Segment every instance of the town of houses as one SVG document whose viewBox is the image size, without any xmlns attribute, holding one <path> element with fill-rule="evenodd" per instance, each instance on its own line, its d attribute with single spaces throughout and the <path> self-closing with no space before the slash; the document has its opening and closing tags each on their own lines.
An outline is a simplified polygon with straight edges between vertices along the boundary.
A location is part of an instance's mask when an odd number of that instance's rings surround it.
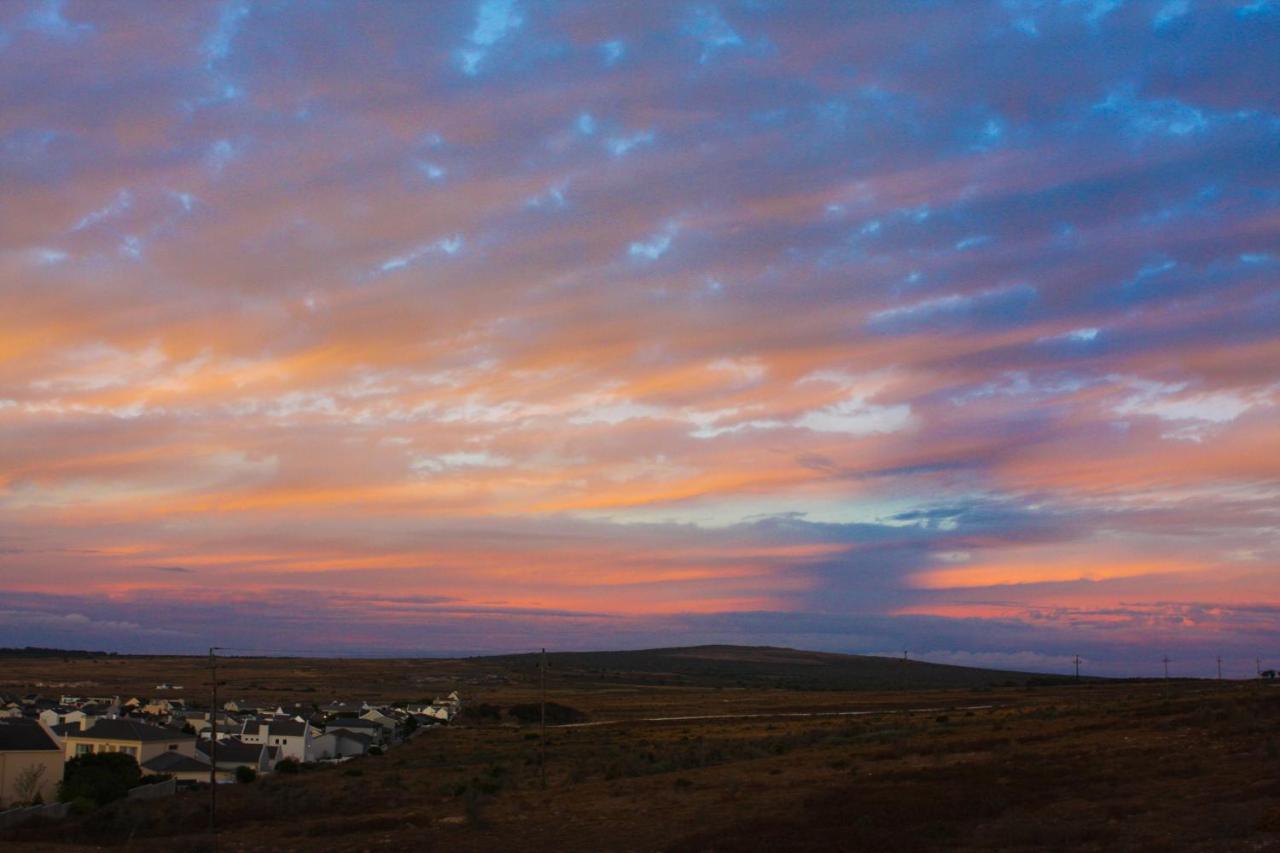
<svg viewBox="0 0 1280 853">
<path fill-rule="evenodd" d="M 384 751 L 426 727 L 450 723 L 461 710 L 462 701 L 456 692 L 427 704 L 399 706 L 336 702 L 307 708 L 259 707 L 231 700 L 215 712 L 189 708 L 181 698 L 159 698 L 84 696 L 0 695 L 0 810 L 36 801 L 55 802 L 65 763 L 75 757 L 97 753 L 122 753 L 134 757 L 145 776 L 173 778 L 181 786 L 209 782 L 212 777 L 220 783 L 236 782 L 239 767 L 250 767 L 256 774 L 271 773 L 287 762 L 290 770 L 301 764 L 342 762 L 356 756 Z M 171 694 L 182 689 L 180 685 L 163 684 L 156 687 Z"/>
</svg>

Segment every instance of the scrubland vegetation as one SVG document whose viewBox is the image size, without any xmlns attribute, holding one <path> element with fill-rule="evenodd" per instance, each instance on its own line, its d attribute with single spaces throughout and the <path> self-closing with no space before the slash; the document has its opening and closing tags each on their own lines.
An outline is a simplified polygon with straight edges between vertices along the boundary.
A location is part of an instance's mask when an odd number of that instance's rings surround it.
<svg viewBox="0 0 1280 853">
<path fill-rule="evenodd" d="M 1196 682 L 1100 683 L 900 692 L 810 691 L 608 683 L 552 684 L 549 698 L 584 725 L 548 728 L 543 788 L 543 741 L 527 706 L 537 701 L 536 683 L 513 676 L 510 683 L 478 691 L 474 705 L 498 710 L 420 733 L 400 749 L 334 766 L 260 777 L 254 784 L 219 789 L 219 850 L 719 850 L 1198 850 L 1280 849 L 1280 690 L 1264 683 Z M 0 838 L 0 846 L 17 851 L 106 847 L 143 851 L 211 849 L 207 828 L 207 792 L 196 791 L 158 802 L 120 802 L 65 822 L 15 830 Z M 864 716 L 765 716 L 650 722 L 656 716 L 826 712 L 857 709 L 876 711 Z"/>
</svg>

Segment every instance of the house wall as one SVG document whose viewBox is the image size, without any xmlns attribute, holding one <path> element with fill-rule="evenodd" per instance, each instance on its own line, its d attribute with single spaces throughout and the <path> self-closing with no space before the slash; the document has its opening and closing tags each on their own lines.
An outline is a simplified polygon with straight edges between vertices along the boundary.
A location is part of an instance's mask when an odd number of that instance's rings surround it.
<svg viewBox="0 0 1280 853">
<path fill-rule="evenodd" d="M 36 766 L 45 767 L 39 790 L 40 797 L 46 802 L 54 802 L 57 798 L 57 786 L 63 777 L 63 761 L 61 752 L 54 750 L 42 750 L 40 751 L 10 751 L 0 752 L 0 808 L 7 807 L 17 800 L 16 785 L 20 774 L 28 767 Z"/>
<path fill-rule="evenodd" d="M 163 741 L 147 742 L 124 740 L 105 740 L 82 738 L 70 736 L 65 739 L 65 753 L 67 761 L 81 754 L 111 752 L 123 752 L 131 755 L 141 764 L 167 751 L 174 751 L 189 757 L 195 757 L 195 741 L 185 736 L 176 738 L 172 741 Z"/>
</svg>

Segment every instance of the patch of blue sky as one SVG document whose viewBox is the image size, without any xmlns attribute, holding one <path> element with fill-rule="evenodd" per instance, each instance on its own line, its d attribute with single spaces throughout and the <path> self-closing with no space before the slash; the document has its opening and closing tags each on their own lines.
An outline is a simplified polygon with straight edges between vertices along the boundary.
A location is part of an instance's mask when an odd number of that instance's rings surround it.
<svg viewBox="0 0 1280 853">
<path fill-rule="evenodd" d="M 220 174 L 237 156 L 236 146 L 228 139 L 218 139 L 210 145 L 205 158 L 205 166 L 215 175 Z"/>
<path fill-rule="evenodd" d="M 93 24 L 69 21 L 63 14 L 63 0 L 44 0 L 36 5 L 27 16 L 24 22 L 26 29 L 58 40 L 74 41 L 95 31 Z"/>
<path fill-rule="evenodd" d="M 429 256 L 441 254 L 448 256 L 456 256 L 464 249 L 464 238 L 460 235 L 451 235 L 418 246 L 407 253 L 387 259 L 379 266 L 377 271 L 381 273 L 388 273 L 408 267 L 420 261 Z"/>
<path fill-rule="evenodd" d="M 1094 327 L 1082 327 L 1063 333 L 1039 338 L 1037 343 L 1063 343 L 1086 344 L 1095 341 L 1101 333 L 1101 329 Z"/>
<path fill-rule="evenodd" d="M 467 46 L 458 51 L 457 55 L 460 69 L 468 76 L 475 76 L 479 74 L 484 63 L 493 47 L 521 28 L 524 22 L 524 17 L 515 0 L 483 0 L 477 5 L 475 25 L 467 38 Z"/>
<path fill-rule="evenodd" d="M 604 144 L 607 151 L 614 157 L 624 157 L 637 147 L 653 144 L 655 137 L 654 131 L 643 131 L 627 135 L 612 137 L 606 140 Z"/>
<path fill-rule="evenodd" d="M 634 260 L 645 262 L 656 261 L 668 252 L 678 229 L 674 223 L 669 223 L 660 231 L 645 239 L 633 242 L 628 246 L 628 255 Z"/>
<path fill-rule="evenodd" d="M 527 209 L 557 210 L 566 208 L 568 204 L 566 193 L 568 189 L 568 181 L 561 181 L 550 186 L 543 192 L 527 199 L 525 203 Z"/>
<path fill-rule="evenodd" d="M 1163 275 L 1177 268 L 1177 261 L 1166 258 L 1143 265 L 1132 278 L 1123 283 L 1123 289 L 1132 290 L 1139 287 L 1153 279 Z"/>
<path fill-rule="evenodd" d="M 419 173 L 429 181 L 438 183 L 444 181 L 447 176 L 447 170 L 438 164 L 426 161 L 418 160 L 414 164 Z"/>
<path fill-rule="evenodd" d="M 885 309 L 868 315 L 866 321 L 869 328 L 888 333 L 904 333 L 926 329 L 941 329 L 957 325 L 1000 326 L 1019 321 L 1035 301 L 1038 295 L 1037 287 L 1023 283 L 990 289 L 970 294 L 950 294 L 928 299 L 904 306 Z"/>
<path fill-rule="evenodd" d="M 1155 136 L 1184 137 L 1197 134 L 1210 128 L 1212 118 L 1200 109 L 1173 98 L 1143 99 L 1138 97 L 1132 85 L 1115 88 L 1104 99 L 1093 106 L 1093 111 L 1118 118 L 1129 135 L 1139 138 Z"/>
<path fill-rule="evenodd" d="M 954 244 L 954 251 L 965 251 L 985 245 L 991 242 L 992 238 L 988 235 L 974 235 L 961 239 Z"/>
<path fill-rule="evenodd" d="M 1084 19 L 1090 26 L 1096 26 L 1102 23 L 1106 17 L 1123 6 L 1125 0 L 1060 0 L 1060 4 L 1064 7 L 1082 7 L 1084 11 Z"/>
<path fill-rule="evenodd" d="M 71 232 L 78 232 L 94 226 L 104 221 L 118 216 L 129 210 L 133 202 L 133 196 L 127 189 L 121 189 L 111 201 L 103 207 L 89 213 L 83 217 L 71 228 Z"/>
<path fill-rule="evenodd" d="M 595 134 L 597 130 L 597 123 L 594 117 L 588 112 L 583 112 L 579 114 L 574 123 L 575 130 L 582 136 L 591 136 Z"/>
<path fill-rule="evenodd" d="M 744 46 L 744 41 L 722 16 L 719 10 L 712 6 L 696 6 L 689 11 L 681 28 L 683 34 L 693 39 L 701 46 L 700 63 L 705 64 L 721 51 Z"/>
<path fill-rule="evenodd" d="M 1145 214 L 1141 218 L 1143 222 L 1156 224 L 1178 220 L 1182 218 L 1205 210 L 1222 198 L 1222 190 L 1215 184 L 1209 184 L 1197 190 L 1195 194 L 1183 202 L 1166 206 Z"/>
<path fill-rule="evenodd" d="M 1153 27 L 1158 30 L 1166 28 L 1186 17 L 1190 11 L 1190 0 L 1167 0 L 1157 11 L 1153 19 Z"/>
<path fill-rule="evenodd" d="M 40 247 L 30 251 L 30 256 L 35 263 L 40 266 L 52 266 L 60 264 L 68 260 L 69 256 L 67 252 L 62 250 L 45 247 Z"/>
<path fill-rule="evenodd" d="M 1241 5 L 1236 8 L 1235 13 L 1238 18 L 1247 18 L 1276 11 L 1271 0 L 1252 0 Z"/>
<path fill-rule="evenodd" d="M 1000 116 L 992 116 L 987 118 L 975 135 L 969 149 L 976 151 L 984 151 L 991 150 L 997 147 L 1003 142 L 1006 132 L 1006 124 Z"/>
<path fill-rule="evenodd" d="M 850 109 L 848 104 L 840 100 L 830 100 L 811 105 L 811 110 L 819 129 L 827 131 L 842 131 L 847 128 Z"/>
<path fill-rule="evenodd" d="M 144 249 L 144 243 L 139 237 L 132 235 L 125 236 L 119 246 L 119 252 L 122 256 L 136 260 L 142 257 Z"/>
<path fill-rule="evenodd" d="M 51 143 L 60 136 L 57 131 L 39 128 L 20 128 L 0 137 L 0 152 L 7 157 L 11 157 L 19 159 L 35 159 L 45 156 Z"/>
<path fill-rule="evenodd" d="M 1010 13 L 1010 22 L 1014 29 L 1031 38 L 1038 38 L 1040 34 L 1039 27 L 1035 14 L 1042 4 L 1040 0 L 1003 0 L 1002 5 Z"/>
<path fill-rule="evenodd" d="M 603 64 L 607 67 L 613 67 L 622 59 L 626 52 L 626 44 L 621 40 L 614 39 L 601 43 L 599 47 L 601 53 Z"/>
<path fill-rule="evenodd" d="M 234 41 L 250 11 L 249 0 L 231 0 L 220 9 L 217 22 L 201 45 L 201 53 L 205 60 L 206 67 L 210 67 L 227 58 Z"/>
<path fill-rule="evenodd" d="M 193 194 L 186 192 L 170 190 L 169 194 L 181 207 L 184 213 L 192 213 L 198 200 Z"/>
<path fill-rule="evenodd" d="M 1244 264 L 1255 265 L 1267 264 L 1276 260 L 1275 256 L 1267 253 L 1243 253 L 1239 255 L 1239 261 Z"/>
</svg>

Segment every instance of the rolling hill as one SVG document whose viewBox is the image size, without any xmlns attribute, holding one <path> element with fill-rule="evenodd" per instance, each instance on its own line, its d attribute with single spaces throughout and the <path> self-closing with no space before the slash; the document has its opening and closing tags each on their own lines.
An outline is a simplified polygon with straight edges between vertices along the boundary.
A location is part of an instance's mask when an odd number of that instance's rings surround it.
<svg viewBox="0 0 1280 853">
<path fill-rule="evenodd" d="M 815 652 L 784 648 L 708 645 L 627 651 L 553 652 L 547 655 L 549 677 L 562 684 L 620 683 L 700 687 L 763 687 L 805 690 L 868 690 L 973 688 L 1017 685 L 1063 683 L 1072 679 L 1062 676 L 955 666 L 884 657 Z M 538 669 L 539 654 L 491 656 L 471 659 L 511 669 L 527 677 Z"/>
</svg>

